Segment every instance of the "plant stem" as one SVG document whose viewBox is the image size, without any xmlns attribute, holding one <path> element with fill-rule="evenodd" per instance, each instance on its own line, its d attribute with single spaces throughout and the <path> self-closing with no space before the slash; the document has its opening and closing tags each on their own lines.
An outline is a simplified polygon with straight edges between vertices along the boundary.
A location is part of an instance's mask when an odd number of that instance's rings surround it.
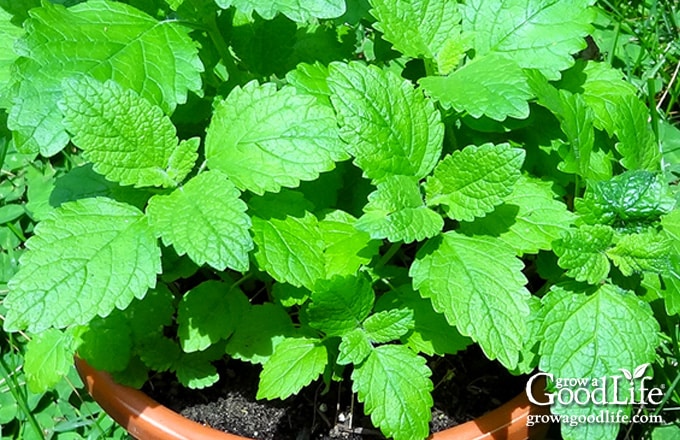
<svg viewBox="0 0 680 440">
<path fill-rule="evenodd" d="M 44 440 L 45 438 L 44 434 L 40 426 L 30 410 L 29 411 L 28 405 L 24 396 L 19 390 L 19 386 L 14 377 L 8 373 L 10 369 L 8 367 L 3 357 L 0 357 L 0 374 L 7 384 L 15 400 L 25 415 L 29 423 L 39 436 Z"/>
<path fill-rule="evenodd" d="M 400 249 L 403 243 L 399 242 L 397 243 L 392 243 L 390 247 L 386 253 L 385 253 L 374 267 L 376 270 L 382 267 L 391 260 L 391 259 Z"/>
<path fill-rule="evenodd" d="M 239 83 L 237 82 L 240 77 L 240 73 L 232 55 L 229 50 L 229 45 L 225 40 L 217 24 L 217 17 L 215 14 L 206 24 L 206 31 L 212 42 L 229 74 L 229 82 Z M 230 14 L 229 19 L 234 12 L 230 9 L 224 13 Z"/>
</svg>

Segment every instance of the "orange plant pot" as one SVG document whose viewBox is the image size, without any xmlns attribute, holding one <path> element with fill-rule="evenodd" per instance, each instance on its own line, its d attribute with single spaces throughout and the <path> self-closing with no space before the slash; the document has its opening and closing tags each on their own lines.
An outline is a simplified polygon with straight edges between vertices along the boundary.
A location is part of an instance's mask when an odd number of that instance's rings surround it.
<svg viewBox="0 0 680 440">
<path fill-rule="evenodd" d="M 210 428 L 187 419 L 162 405 L 138 390 L 115 383 L 109 374 L 94 369 L 83 360 L 76 357 L 76 367 L 90 394 L 108 414 L 138 440 L 249 440 L 249 439 Z M 529 402 L 524 391 L 513 399 L 500 407 L 474 420 L 431 435 L 427 440 L 454 440 L 493 439 L 522 440 L 543 438 L 548 427 L 548 424 L 536 424 L 531 427 L 526 426 L 528 415 L 548 414 L 548 407 L 534 405 Z M 541 395 L 545 384 L 539 380 L 534 382 L 534 395 Z"/>
</svg>

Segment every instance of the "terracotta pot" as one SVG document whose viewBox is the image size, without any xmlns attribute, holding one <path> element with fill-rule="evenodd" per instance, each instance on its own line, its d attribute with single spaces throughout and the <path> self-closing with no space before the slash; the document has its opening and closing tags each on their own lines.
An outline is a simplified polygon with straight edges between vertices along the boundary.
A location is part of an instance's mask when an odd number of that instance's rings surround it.
<svg viewBox="0 0 680 440">
<path fill-rule="evenodd" d="M 165 407 L 138 390 L 115 383 L 109 374 L 95 370 L 82 359 L 76 358 L 76 367 L 89 392 L 105 411 L 134 437 L 141 440 L 248 440 L 243 437 L 225 433 L 199 424 L 185 418 Z M 428 440 L 510 439 L 518 440 L 542 438 L 549 426 L 545 424 L 535 424 L 531 429 L 526 426 L 527 415 L 548 413 L 548 406 L 541 407 L 530 404 L 524 392 L 509 402 L 477 419 L 434 434 Z M 545 384 L 536 380 L 534 387 L 535 395 L 540 395 Z"/>
</svg>

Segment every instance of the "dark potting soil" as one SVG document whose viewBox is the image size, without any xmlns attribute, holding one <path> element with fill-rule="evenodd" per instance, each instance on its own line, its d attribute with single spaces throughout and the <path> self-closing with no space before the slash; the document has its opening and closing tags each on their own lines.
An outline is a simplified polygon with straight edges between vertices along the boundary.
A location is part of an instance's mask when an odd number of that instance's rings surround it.
<svg viewBox="0 0 680 440">
<path fill-rule="evenodd" d="M 319 380 L 298 394 L 283 401 L 257 401 L 255 398 L 261 367 L 237 361 L 230 361 L 218 367 L 221 379 L 215 386 L 202 390 L 187 390 L 177 383 L 174 375 L 164 374 L 155 376 L 144 386 L 144 391 L 159 402 L 190 419 L 223 431 L 259 440 L 330 440 L 335 439 L 360 440 L 384 438 L 364 414 L 363 408 L 351 391 L 351 381 L 334 382 L 327 393 Z M 488 361 L 477 347 L 473 347 L 454 356 L 433 359 L 428 363 L 433 372 L 431 379 L 434 385 L 431 431 L 436 432 L 473 419 L 499 406 L 519 393 L 526 383 L 526 377 L 513 377 L 499 364 Z"/>
</svg>

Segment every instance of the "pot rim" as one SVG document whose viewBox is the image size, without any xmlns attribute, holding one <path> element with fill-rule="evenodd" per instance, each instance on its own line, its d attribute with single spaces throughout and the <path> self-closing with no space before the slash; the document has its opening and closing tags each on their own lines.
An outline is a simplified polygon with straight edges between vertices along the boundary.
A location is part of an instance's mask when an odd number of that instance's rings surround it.
<svg viewBox="0 0 680 440">
<path fill-rule="evenodd" d="M 108 373 L 95 369 L 82 359 L 76 356 L 75 363 L 77 370 L 89 393 L 106 412 L 135 438 L 147 440 L 252 440 L 248 438 L 223 432 L 194 422 L 167 408 L 139 390 L 115 382 Z M 546 406 L 538 406 L 530 403 L 524 390 L 519 395 L 495 409 L 473 420 L 433 434 L 427 440 L 438 440 L 493 439 L 497 438 L 518 440 L 538 436 L 548 428 L 547 424 L 536 424 L 532 427 L 527 427 L 526 422 L 529 415 L 547 414 L 550 409 Z M 545 384 L 540 380 L 536 380 L 533 385 L 534 395 L 540 396 L 543 392 Z"/>
</svg>

